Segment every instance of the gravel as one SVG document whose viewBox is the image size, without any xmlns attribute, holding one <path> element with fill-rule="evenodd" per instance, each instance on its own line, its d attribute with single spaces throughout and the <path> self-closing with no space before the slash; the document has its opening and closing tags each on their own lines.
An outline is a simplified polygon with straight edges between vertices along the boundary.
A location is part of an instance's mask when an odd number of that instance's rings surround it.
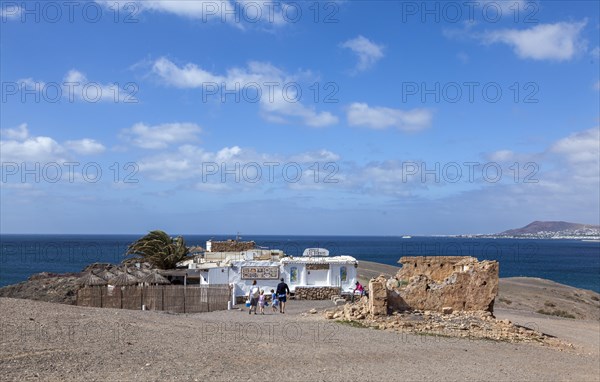
<svg viewBox="0 0 600 382">
<path fill-rule="evenodd" d="M 264 315 L 249 315 L 247 309 L 197 314 L 170 314 L 163 312 L 118 310 L 80 307 L 35 301 L 0 298 L 0 380 L 13 381 L 29 380 L 118 381 L 191 380 L 230 381 L 324 381 L 461 380 L 554 380 L 598 381 L 600 377 L 598 345 L 584 348 L 577 343 L 575 349 L 562 351 L 538 345 L 412 335 L 354 327 L 324 319 L 321 311 L 334 306 L 331 301 L 289 301 L 286 314 L 272 313 L 269 306 Z M 560 335 L 562 327 L 569 327 L 569 338 L 583 338 L 588 330 L 596 337 L 599 329 L 597 321 L 569 320 L 567 325 L 560 324 L 564 319 L 543 317 L 554 335 Z M 319 310 L 318 314 L 307 313 L 312 308 Z"/>
</svg>

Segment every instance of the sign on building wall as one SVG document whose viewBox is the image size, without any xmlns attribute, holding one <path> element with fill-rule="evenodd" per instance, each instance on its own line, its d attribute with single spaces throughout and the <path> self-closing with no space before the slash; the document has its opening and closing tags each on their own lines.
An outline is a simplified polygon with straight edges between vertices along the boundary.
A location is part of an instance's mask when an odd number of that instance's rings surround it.
<svg viewBox="0 0 600 382">
<path fill-rule="evenodd" d="M 275 280 L 279 278 L 279 266 L 253 266 L 251 267 L 241 267 L 241 271 L 242 279 L 247 279 L 270 280 Z"/>
<path fill-rule="evenodd" d="M 306 267 L 306 269 L 310 271 L 313 270 L 328 270 L 329 268 L 329 264 L 307 264 Z"/>
</svg>

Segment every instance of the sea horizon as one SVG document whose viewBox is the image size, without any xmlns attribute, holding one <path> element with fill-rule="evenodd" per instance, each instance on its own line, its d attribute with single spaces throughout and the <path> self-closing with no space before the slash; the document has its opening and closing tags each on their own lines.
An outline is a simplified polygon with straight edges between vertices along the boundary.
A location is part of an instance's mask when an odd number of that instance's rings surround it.
<svg viewBox="0 0 600 382">
<path fill-rule="evenodd" d="M 241 240 L 254 240 L 257 246 L 283 250 L 288 255 L 301 256 L 305 248 L 319 247 L 329 249 L 330 256 L 349 255 L 360 261 L 369 261 L 396 266 L 402 256 L 472 256 L 482 260 L 495 260 L 500 262 L 500 277 L 539 277 L 575 287 L 600 292 L 600 243 L 573 239 L 473 238 L 450 236 L 412 236 L 406 239 L 401 236 L 315 235 L 259 235 L 243 234 Z M 43 272 L 60 273 L 79 272 L 91 263 L 102 262 L 117 264 L 124 260 L 127 246 L 143 235 L 133 234 L 0 234 L 1 251 L 0 256 L 0 287 L 24 281 L 33 274 Z M 204 246 L 207 239 L 223 240 L 236 238 L 233 234 L 192 234 L 183 235 L 188 246 Z"/>
</svg>

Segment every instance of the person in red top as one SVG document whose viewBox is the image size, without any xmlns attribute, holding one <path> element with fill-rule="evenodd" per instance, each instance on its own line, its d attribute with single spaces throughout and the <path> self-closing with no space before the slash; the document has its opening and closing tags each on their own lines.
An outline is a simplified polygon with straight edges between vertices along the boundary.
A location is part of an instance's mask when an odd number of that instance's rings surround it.
<svg viewBox="0 0 600 382">
<path fill-rule="evenodd" d="M 354 297 L 355 297 L 357 291 L 359 293 L 361 297 L 364 295 L 364 287 L 357 281 L 355 285 L 355 289 L 354 289 L 352 297 L 352 301 L 354 301 Z"/>
</svg>

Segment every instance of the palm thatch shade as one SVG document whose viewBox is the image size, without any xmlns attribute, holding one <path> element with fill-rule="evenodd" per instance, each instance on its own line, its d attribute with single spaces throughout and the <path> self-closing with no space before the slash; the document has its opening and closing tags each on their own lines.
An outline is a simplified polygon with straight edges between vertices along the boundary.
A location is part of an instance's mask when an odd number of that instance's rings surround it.
<svg viewBox="0 0 600 382">
<path fill-rule="evenodd" d="M 124 272 L 112 278 L 108 281 L 108 284 L 115 286 L 126 286 L 135 285 L 139 283 L 139 279 L 138 279 L 134 276 L 126 272 Z"/>
<path fill-rule="evenodd" d="M 150 284 L 159 285 L 165 285 L 170 284 L 170 281 L 163 276 L 159 274 L 156 272 L 152 272 L 144 278 L 143 277 L 142 282 Z"/>
<path fill-rule="evenodd" d="M 107 284 L 107 281 L 91 272 L 88 272 L 81 277 L 77 281 L 79 285 L 88 286 L 102 286 Z"/>
<path fill-rule="evenodd" d="M 138 269 L 134 269 L 129 271 L 128 272 L 140 280 L 141 280 L 150 274 L 150 272 Z"/>
<path fill-rule="evenodd" d="M 104 270 L 97 275 L 106 281 L 107 281 L 115 277 L 116 275 L 112 272 L 106 269 Z"/>
</svg>

